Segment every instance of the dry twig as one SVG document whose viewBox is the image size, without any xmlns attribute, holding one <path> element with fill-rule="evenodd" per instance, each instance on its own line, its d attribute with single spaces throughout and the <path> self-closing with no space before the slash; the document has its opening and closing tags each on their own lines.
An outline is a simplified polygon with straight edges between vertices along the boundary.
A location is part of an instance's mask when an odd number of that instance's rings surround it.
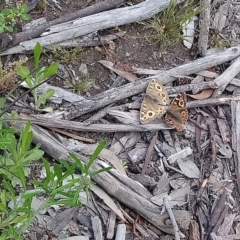
<svg viewBox="0 0 240 240">
<path fill-rule="evenodd" d="M 171 208 L 169 204 L 168 199 L 167 197 L 164 197 L 163 200 L 164 205 L 168 213 L 168 214 L 173 226 L 174 236 L 175 234 L 175 240 L 180 240 L 180 231 L 177 224 Z"/>
</svg>

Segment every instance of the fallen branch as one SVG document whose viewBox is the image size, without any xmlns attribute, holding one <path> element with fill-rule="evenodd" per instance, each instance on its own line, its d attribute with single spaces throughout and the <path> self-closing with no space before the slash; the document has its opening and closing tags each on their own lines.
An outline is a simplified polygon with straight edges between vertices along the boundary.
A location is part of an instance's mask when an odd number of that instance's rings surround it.
<svg viewBox="0 0 240 240">
<path fill-rule="evenodd" d="M 43 33 L 44 36 L 26 41 L 21 40 L 15 41 L 13 39 L 13 44 L 16 45 L 16 43 L 20 41 L 21 43 L 22 51 L 29 51 L 33 50 L 38 41 L 43 47 L 58 43 L 64 41 L 73 39 L 77 37 L 83 36 L 96 31 L 118 26 L 140 21 L 147 19 L 164 10 L 168 5 L 170 1 L 164 1 L 148 0 L 132 6 L 112 10 L 103 12 L 88 16 L 72 21 L 62 24 L 51 26 L 48 32 Z M 8 51 L 3 51 L 0 55 L 8 55 Z M 177 0 L 178 4 L 184 0 Z"/>
<path fill-rule="evenodd" d="M 114 40 L 118 38 L 123 36 L 125 34 L 122 32 L 101 36 L 101 42 L 97 36 L 96 32 L 83 36 L 73 39 L 61 42 L 54 45 L 48 46 L 46 46 L 46 49 L 52 50 L 54 46 L 55 47 L 91 47 L 96 46 L 105 45 L 109 44 L 109 42 Z M 23 49 L 21 45 L 18 45 L 7 50 L 6 52 L 8 55 L 15 54 L 21 54 L 26 53 L 25 49 Z"/>
<path fill-rule="evenodd" d="M 233 155 L 235 167 L 236 178 L 239 179 L 240 179 L 240 143 L 239 145 L 240 139 L 240 101 L 236 102 L 233 101 L 231 104 L 232 122 L 232 143 Z M 240 181 L 237 181 L 237 184 L 238 194 L 240 194 Z M 237 92 L 233 94 L 238 96 L 239 92 L 240 91 L 236 91 Z"/>
<path fill-rule="evenodd" d="M 172 223 L 175 237 L 175 240 L 180 240 L 180 238 L 179 229 L 174 216 L 171 208 L 169 204 L 168 199 L 167 197 L 164 197 L 163 200 L 164 205 L 168 213 L 170 219 Z"/>
<path fill-rule="evenodd" d="M 122 3 L 124 3 L 124 0 L 105 0 L 105 1 L 97 3 L 93 5 L 64 16 L 60 18 L 55 19 L 38 27 L 36 27 L 27 31 L 19 32 L 12 36 L 12 40 L 11 43 L 8 39 L 8 47 L 12 47 L 17 45 L 22 42 L 31 39 L 33 39 L 39 36 L 51 26 L 73 20 L 77 18 L 81 18 L 90 15 L 98 13 L 104 11 L 112 9 L 116 7 Z M 3 45 L 1 45 L 0 50 L 1 51 L 2 51 L 6 50 Z M 2 42 L 7 41 L 3 38 L 8 36 L 6 36 L 2 36 L 1 40 Z"/>
</svg>

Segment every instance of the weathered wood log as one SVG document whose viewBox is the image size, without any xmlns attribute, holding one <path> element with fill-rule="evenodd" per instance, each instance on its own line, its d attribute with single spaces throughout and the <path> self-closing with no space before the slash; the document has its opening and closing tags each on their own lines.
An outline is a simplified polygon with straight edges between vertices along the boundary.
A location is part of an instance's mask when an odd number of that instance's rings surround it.
<svg viewBox="0 0 240 240">
<path fill-rule="evenodd" d="M 149 18 L 158 13 L 162 11 L 169 5 L 170 1 L 168 0 L 157 1 L 155 0 L 148 0 L 141 3 L 131 6 L 112 10 L 84 17 L 67 23 L 54 26 L 50 27 L 50 31 L 45 33 L 45 36 L 27 41 L 23 41 L 22 37 L 20 47 L 21 45 L 23 51 L 28 51 L 33 50 L 36 43 L 39 42 L 43 46 L 47 46 L 71 39 L 88 34 L 92 32 L 122 25 L 144 20 Z M 9 55 L 8 51 L 0 52 L 0 55 Z M 177 0 L 178 4 L 184 0 Z M 13 41 L 15 44 L 16 42 L 14 39 Z"/>
<path fill-rule="evenodd" d="M 30 30 L 17 33 L 11 37 L 11 41 L 9 38 L 9 33 L 6 37 L 6 35 L 2 35 L 0 39 L 1 42 L 8 42 L 8 45 L 4 44 L 3 43 L 0 47 L 0 51 L 3 51 L 7 49 L 7 47 L 11 47 L 15 46 L 24 41 L 26 41 L 30 39 L 33 39 L 39 36 L 51 26 L 69 21 L 73 20 L 77 18 L 81 18 L 90 15 L 98 13 L 104 11 L 112 9 L 117 6 L 124 2 L 124 0 L 105 0 L 105 1 L 97 3 L 93 5 L 64 16 L 60 18 L 55 19 L 47 23 L 35 28 L 31 29 Z M 19 52 L 13 51 L 15 52 L 9 54 L 17 53 Z"/>
<path fill-rule="evenodd" d="M 168 220 L 168 213 L 162 214 L 160 208 L 154 204 L 144 197 L 139 195 L 139 194 L 113 177 L 110 170 L 109 172 L 102 173 L 98 175 L 93 178 L 95 182 L 99 185 L 109 194 L 133 210 L 137 212 L 147 220 L 161 230 L 167 233 L 173 234 L 173 230 L 171 225 Z M 35 144 L 40 143 L 42 148 L 48 155 L 57 160 L 64 159 L 70 162 L 72 162 L 68 155 L 69 150 L 62 144 L 45 130 L 43 128 L 36 126 L 32 126 L 33 136 L 33 141 Z M 190 212 L 183 210 L 175 210 L 173 212 L 177 222 L 182 229 L 187 230 L 190 222 Z M 20 131 L 23 127 L 24 123 L 20 121 L 11 121 L 10 123 L 16 130 Z M 92 166 L 90 170 L 95 171 L 100 169 L 100 167 L 96 161 Z M 87 158 L 79 154 L 75 153 L 82 161 L 87 162 Z"/>
</svg>

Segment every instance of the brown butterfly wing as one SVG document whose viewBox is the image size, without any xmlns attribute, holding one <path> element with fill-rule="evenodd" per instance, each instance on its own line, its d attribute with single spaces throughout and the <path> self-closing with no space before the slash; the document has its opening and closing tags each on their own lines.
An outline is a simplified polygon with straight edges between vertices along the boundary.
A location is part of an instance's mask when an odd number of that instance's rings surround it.
<svg viewBox="0 0 240 240">
<path fill-rule="evenodd" d="M 165 120 L 168 126 L 175 128 L 176 128 L 177 131 L 182 131 L 184 128 L 185 123 L 187 122 L 188 116 L 188 112 L 186 108 L 186 94 L 182 92 L 174 99 L 167 113 L 166 112 Z"/>
<path fill-rule="evenodd" d="M 152 79 L 149 83 L 149 84 L 146 91 L 146 95 L 150 98 L 156 101 L 159 105 L 163 105 L 164 106 L 168 105 L 169 99 L 168 95 L 165 91 L 163 86 L 160 81 L 156 79 Z"/>
<path fill-rule="evenodd" d="M 151 99 L 149 99 L 146 95 L 141 105 L 140 116 L 140 121 L 142 124 L 146 124 L 154 120 L 163 116 L 166 111 L 166 106 L 160 105 L 156 103 L 156 102 Z"/>
<path fill-rule="evenodd" d="M 146 95 L 145 96 L 140 109 L 140 121 L 142 124 L 146 124 L 158 118 L 162 117 L 165 113 L 167 109 L 167 105 L 169 101 L 169 100 L 168 96 L 163 87 L 163 86 L 160 81 L 156 79 L 152 79 L 149 83 L 146 91 Z"/>
</svg>

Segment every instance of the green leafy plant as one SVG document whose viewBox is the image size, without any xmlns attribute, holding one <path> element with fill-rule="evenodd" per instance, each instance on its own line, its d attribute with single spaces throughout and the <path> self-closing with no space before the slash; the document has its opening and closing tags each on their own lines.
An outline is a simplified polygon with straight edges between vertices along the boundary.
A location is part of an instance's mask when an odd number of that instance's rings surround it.
<svg viewBox="0 0 240 240">
<path fill-rule="evenodd" d="M 26 184 L 25 177 L 29 175 L 29 170 L 28 166 L 32 161 L 41 159 L 44 153 L 40 148 L 40 144 L 36 145 L 33 149 L 30 149 L 33 137 L 33 133 L 30 129 L 30 122 L 28 122 L 23 129 L 18 140 L 14 135 L 15 131 L 12 129 L 0 129 L 0 149 L 5 153 L 0 156 L 0 173 L 6 179 L 11 180 L 12 187 L 15 187 L 17 183 L 21 182 L 22 187 L 26 190 Z"/>
<path fill-rule="evenodd" d="M 59 64 L 55 62 L 51 63 L 48 67 L 45 67 L 39 68 L 40 59 L 42 51 L 42 48 L 39 42 L 35 45 L 34 52 L 34 73 L 36 74 L 31 74 L 30 69 L 25 66 L 20 66 L 18 70 L 18 75 L 25 81 L 29 88 L 34 88 L 32 92 L 37 111 L 38 110 L 43 110 L 41 111 L 51 112 L 53 108 L 49 107 L 43 109 L 39 109 L 41 105 L 46 103 L 47 99 L 51 98 L 54 94 L 54 90 L 52 89 L 48 89 L 47 91 L 40 95 L 38 95 L 37 90 L 35 86 L 43 82 L 48 78 L 53 75 L 56 74 L 59 66 Z"/>
<path fill-rule="evenodd" d="M 91 172 L 90 169 L 91 166 L 97 158 L 102 150 L 106 145 L 106 141 L 102 141 L 98 146 L 92 155 L 89 160 L 86 164 L 83 164 L 79 158 L 74 154 L 73 153 L 69 153 L 70 157 L 75 161 L 76 167 L 79 167 L 82 175 L 81 174 L 82 179 L 79 181 L 83 183 L 83 187 L 85 190 L 87 195 L 87 199 L 89 199 L 89 190 L 91 187 L 92 182 L 91 181 L 91 177 L 93 177 L 103 172 L 109 171 L 112 167 L 101 168 L 101 169 Z"/>
<path fill-rule="evenodd" d="M 28 228 L 33 221 L 35 217 L 43 208 L 57 204 L 62 204 L 70 206 L 81 206 L 81 201 L 79 194 L 85 190 L 88 200 L 92 182 L 90 178 L 105 171 L 108 171 L 111 167 L 100 169 L 96 171 L 90 171 L 90 168 L 99 155 L 102 149 L 106 146 L 105 140 L 99 144 L 87 163 L 82 163 L 80 159 L 74 153 L 68 153 L 73 162 L 71 165 L 65 160 L 61 160 L 60 164 L 55 163 L 53 167 L 43 158 L 43 165 L 46 177 L 40 181 L 36 180 L 31 180 L 32 189 L 26 188 L 27 178 L 28 174 L 23 170 L 28 167 L 31 162 L 42 157 L 43 151 L 39 150 L 39 145 L 32 149 L 30 147 L 33 138 L 33 134 L 30 128 L 30 122 L 28 122 L 23 129 L 19 138 L 15 138 L 13 129 L 9 128 L 4 129 L 0 124 L 0 148 L 2 152 L 0 159 L 0 240 L 11 239 L 23 240 L 22 235 Z M 34 198 L 44 193 L 45 200 L 37 210 L 33 211 L 32 204 Z M 15 185 L 11 179 L 18 179 L 18 181 L 21 191 L 17 193 Z M 81 175 L 73 174 L 77 169 L 81 170 Z M 3 104 L 3 99 L 0 99 L 0 108 Z"/>
<path fill-rule="evenodd" d="M 22 4 L 20 8 L 16 8 L 6 9 L 1 10 L 0 15 L 0 33 L 7 32 L 13 32 L 14 28 L 14 27 L 19 20 L 29 20 L 31 15 L 27 14 L 27 6 L 26 4 Z"/>
<path fill-rule="evenodd" d="M 183 39 L 182 30 L 185 24 L 198 14 L 205 9 L 201 6 L 195 5 L 193 0 L 188 0 L 179 8 L 176 0 L 171 0 L 168 7 L 161 13 L 154 16 L 152 20 L 151 20 L 146 23 L 144 23 L 148 29 L 152 30 L 151 35 L 145 37 L 147 40 L 155 44 L 158 43 L 164 46 L 171 44 L 171 43 L 179 41 Z"/>
<path fill-rule="evenodd" d="M 28 220 L 32 218 L 31 203 L 29 199 L 25 200 L 21 197 L 21 194 L 17 197 L 16 188 L 17 183 L 19 187 L 24 193 L 27 189 L 27 178 L 29 174 L 29 165 L 32 161 L 39 160 L 43 156 L 44 152 L 38 148 L 41 146 L 39 145 L 31 149 L 31 144 L 33 136 L 32 132 L 30 129 L 30 121 L 25 125 L 18 139 L 14 136 L 15 130 L 11 128 L 3 128 L 2 121 L 0 121 L 0 240 L 11 239 L 21 239 L 22 228 L 31 222 Z M 0 107 L 2 107 L 4 102 L 4 98 L 0 98 Z M 12 208 L 9 207 L 9 202 L 12 202 Z"/>
</svg>

